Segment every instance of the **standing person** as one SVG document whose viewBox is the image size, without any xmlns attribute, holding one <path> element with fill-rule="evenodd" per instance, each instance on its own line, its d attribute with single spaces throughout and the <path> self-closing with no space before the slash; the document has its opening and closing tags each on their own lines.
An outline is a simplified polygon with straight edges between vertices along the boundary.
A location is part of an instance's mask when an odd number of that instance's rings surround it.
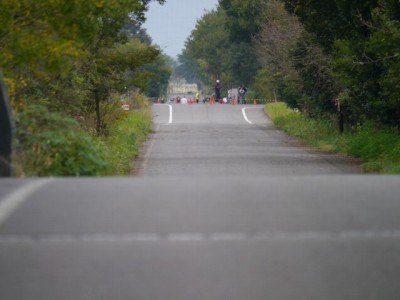
<svg viewBox="0 0 400 300">
<path fill-rule="evenodd" d="M 195 103 L 199 103 L 199 92 L 197 91 L 195 95 Z"/>
<path fill-rule="evenodd" d="M 216 80 L 215 91 L 216 101 L 219 101 L 221 97 L 220 98 L 221 85 L 219 80 Z"/>
<path fill-rule="evenodd" d="M 241 84 L 238 90 L 238 100 L 239 104 L 246 104 L 245 96 L 247 92 L 247 88 L 242 84 L 242 86 Z"/>
<path fill-rule="evenodd" d="M 180 103 L 183 104 L 188 104 L 188 100 L 187 100 L 186 96 L 182 96 L 184 97 L 180 99 Z"/>
</svg>

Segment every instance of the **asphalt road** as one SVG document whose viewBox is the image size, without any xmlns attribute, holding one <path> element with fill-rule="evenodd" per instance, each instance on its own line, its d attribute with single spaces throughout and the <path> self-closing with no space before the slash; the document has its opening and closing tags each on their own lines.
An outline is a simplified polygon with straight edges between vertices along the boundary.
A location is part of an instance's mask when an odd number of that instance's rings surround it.
<svg viewBox="0 0 400 300">
<path fill-rule="evenodd" d="M 155 133 L 145 148 L 134 177 L 100 178 L 52 178 L 0 179 L 0 300 L 61 300 L 80 299 L 107 300 L 207 300 L 228 299 L 232 300 L 291 299 L 301 300 L 342 299 L 400 299 L 400 255 L 400 188 L 398 176 L 366 176 L 355 174 L 356 168 L 338 157 L 319 154 L 296 145 L 293 141 L 271 127 L 261 108 L 251 106 L 243 112 L 241 106 L 211 105 L 192 105 L 154 105 Z"/>
<path fill-rule="evenodd" d="M 359 170 L 355 164 L 335 155 L 318 153 L 302 147 L 283 133 L 273 128 L 270 121 L 266 118 L 262 105 L 225 105 L 220 104 L 212 105 L 205 104 L 179 105 L 155 105 L 153 109 L 155 118 L 155 133 L 153 137 L 147 144 L 136 170 L 140 175 L 149 176 L 210 176 L 215 177 L 236 176 L 245 177 L 252 176 L 303 175 L 357 173 Z"/>
</svg>

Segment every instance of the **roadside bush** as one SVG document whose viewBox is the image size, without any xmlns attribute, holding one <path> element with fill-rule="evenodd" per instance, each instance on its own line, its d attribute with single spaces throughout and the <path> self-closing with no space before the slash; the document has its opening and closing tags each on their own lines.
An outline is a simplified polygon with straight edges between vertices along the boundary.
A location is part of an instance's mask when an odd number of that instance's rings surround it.
<svg viewBox="0 0 400 300">
<path fill-rule="evenodd" d="M 346 151 L 349 155 L 361 158 L 364 162 L 362 166 L 366 172 L 400 173 L 400 142 L 399 133 L 395 131 L 385 130 L 380 130 L 375 128 L 371 125 L 367 125 L 358 129 L 356 133 L 352 134 L 347 134 L 344 136 L 346 147 Z"/>
<path fill-rule="evenodd" d="M 361 166 L 365 172 L 373 173 L 400 173 L 400 133 L 394 129 L 380 129 L 372 124 L 367 124 L 360 126 L 353 132 L 344 134 L 340 134 L 336 129 L 336 125 L 334 119 L 326 118 L 314 119 L 306 118 L 301 114 L 290 108 L 284 103 L 270 103 L 266 105 L 266 111 L 272 120 L 275 126 L 282 129 L 289 134 L 298 138 L 308 145 L 321 150 L 326 150 L 338 152 L 361 159 L 362 163 Z"/>
<path fill-rule="evenodd" d="M 22 176 L 71 176 L 98 175 L 106 171 L 110 167 L 106 160 L 106 154 L 101 144 L 93 137 L 81 130 L 78 122 L 71 118 L 58 113 L 50 112 L 43 106 L 31 106 L 16 116 L 17 121 L 16 140 L 16 152 L 14 156 L 16 164 L 17 175 Z"/>
<path fill-rule="evenodd" d="M 304 117 L 299 110 L 289 108 L 287 104 L 282 102 L 268 104 L 265 109 L 267 113 L 273 121 L 274 125 L 282 129 L 286 132 L 300 139 L 310 145 L 323 150 L 334 150 L 331 141 L 337 138 L 335 124 L 328 115 L 325 119 L 312 119 Z"/>
</svg>

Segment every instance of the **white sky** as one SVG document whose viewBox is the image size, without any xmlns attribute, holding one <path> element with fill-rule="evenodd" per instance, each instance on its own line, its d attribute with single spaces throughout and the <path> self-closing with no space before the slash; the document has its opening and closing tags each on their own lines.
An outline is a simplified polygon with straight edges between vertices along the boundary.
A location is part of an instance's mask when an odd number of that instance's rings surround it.
<svg viewBox="0 0 400 300">
<path fill-rule="evenodd" d="M 149 9 L 146 14 L 147 21 L 145 22 L 143 26 L 151 37 L 154 43 L 160 46 L 165 53 L 173 58 L 180 54 L 184 46 L 184 42 L 189 36 L 191 32 L 195 27 L 197 20 L 201 18 L 206 13 L 204 12 L 217 8 L 218 0 L 166 0 L 165 4 L 161 5 L 154 1 L 150 3 Z"/>
</svg>

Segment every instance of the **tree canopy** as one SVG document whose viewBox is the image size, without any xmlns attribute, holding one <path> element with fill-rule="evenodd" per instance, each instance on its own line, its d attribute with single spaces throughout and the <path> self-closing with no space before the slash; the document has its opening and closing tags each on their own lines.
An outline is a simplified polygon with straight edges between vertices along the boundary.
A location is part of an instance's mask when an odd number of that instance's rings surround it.
<svg viewBox="0 0 400 300">
<path fill-rule="evenodd" d="M 363 1 L 329 0 L 325 1 L 271 0 L 220 0 L 217 9 L 204 15 L 188 39 L 180 58 L 179 74 L 190 80 L 199 80 L 209 84 L 217 77 L 234 84 L 243 83 L 261 97 L 274 97 L 300 109 L 309 117 L 327 114 L 337 114 L 351 128 L 366 121 L 374 121 L 386 126 L 400 126 L 400 92 L 399 88 L 400 58 L 399 52 L 400 38 L 400 2 L 396 0 L 373 0 Z"/>
<path fill-rule="evenodd" d="M 122 93 L 129 89 L 138 89 L 145 93 L 149 89 L 151 80 L 161 74 L 167 78 L 170 73 L 166 72 L 167 62 L 161 59 L 162 54 L 158 47 L 151 45 L 151 38 L 139 27 L 145 19 L 145 13 L 151 0 L 75 0 L 71 1 L 55 0 L 32 1 L 26 0 L 0 0 L 0 68 L 4 74 L 8 86 L 13 107 L 17 111 L 23 110 L 31 104 L 45 104 L 52 109 L 65 111 L 75 115 L 90 114 L 90 111 L 96 111 L 97 129 L 99 133 L 103 125 L 100 112 L 100 102 L 107 101 L 113 93 Z M 160 63 L 150 70 L 143 68 L 158 59 Z M 165 0 L 157 0 L 161 5 Z"/>
</svg>

